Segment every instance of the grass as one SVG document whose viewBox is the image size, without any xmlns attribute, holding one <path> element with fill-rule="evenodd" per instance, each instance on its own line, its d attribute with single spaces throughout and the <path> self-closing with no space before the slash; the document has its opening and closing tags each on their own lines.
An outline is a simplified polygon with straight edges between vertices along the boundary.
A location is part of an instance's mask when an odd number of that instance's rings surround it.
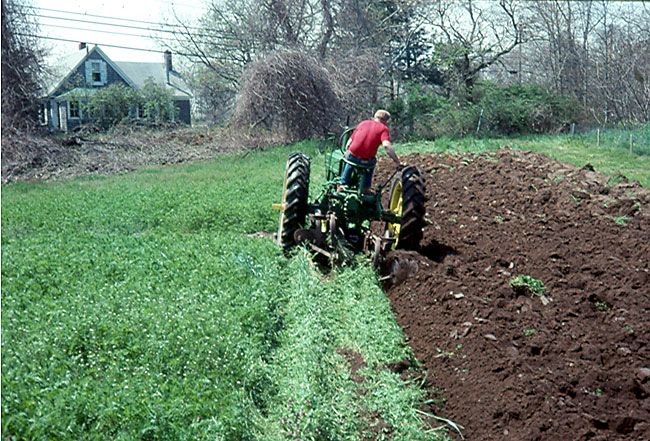
<svg viewBox="0 0 650 441">
<path fill-rule="evenodd" d="M 243 234 L 276 230 L 277 216 L 269 207 L 278 200 L 287 152 L 300 148 L 314 157 L 314 187 L 324 166 L 317 145 L 307 143 L 296 147 L 181 166 L 148 169 L 126 175 L 45 183 L 20 183 L 2 188 L 2 431 L 4 439 L 117 440 L 223 439 L 228 440 L 358 439 L 367 424 L 360 415 L 378 412 L 402 440 L 441 439 L 424 426 L 417 410 L 423 399 L 422 390 L 383 368 L 385 363 L 412 357 L 373 272 L 361 264 L 339 270 L 325 281 L 304 253 L 287 260 L 270 238 L 248 237 Z M 367 365 L 362 386 L 350 380 L 348 364 L 339 354 L 341 347 L 360 353 Z M 362 396 L 357 392 L 361 387 L 369 391 Z"/>
</svg>

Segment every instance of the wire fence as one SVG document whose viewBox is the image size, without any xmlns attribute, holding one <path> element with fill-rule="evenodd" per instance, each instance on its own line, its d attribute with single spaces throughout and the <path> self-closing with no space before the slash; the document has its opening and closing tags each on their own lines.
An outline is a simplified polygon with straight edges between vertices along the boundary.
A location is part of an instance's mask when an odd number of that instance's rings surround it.
<svg viewBox="0 0 650 441">
<path fill-rule="evenodd" d="M 630 130 L 611 128 L 592 128 L 573 135 L 576 138 L 598 147 L 621 149 L 637 155 L 650 156 L 650 124 L 646 124 L 635 129 Z"/>
</svg>

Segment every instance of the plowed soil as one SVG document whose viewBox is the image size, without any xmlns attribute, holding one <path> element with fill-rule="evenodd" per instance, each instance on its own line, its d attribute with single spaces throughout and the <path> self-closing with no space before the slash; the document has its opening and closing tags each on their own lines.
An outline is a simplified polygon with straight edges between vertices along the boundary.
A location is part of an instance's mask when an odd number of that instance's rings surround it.
<svg viewBox="0 0 650 441">
<path fill-rule="evenodd" d="M 427 410 L 463 426 L 465 440 L 650 440 L 650 191 L 621 177 L 608 177 L 594 172 L 589 165 L 579 168 L 530 152 L 515 151 L 506 147 L 495 153 L 461 156 L 411 154 L 402 161 L 419 166 L 427 179 L 427 223 L 420 249 L 415 252 L 395 252 L 388 263 L 407 264 L 408 277 L 396 277 L 385 287 L 396 317 L 418 359 L 428 371 L 427 385 L 438 402 Z M 543 295 L 513 289 L 509 282 L 520 274 L 542 281 L 545 288 Z M 393 170 L 390 161 L 380 161 L 374 178 L 382 183 Z"/>
</svg>

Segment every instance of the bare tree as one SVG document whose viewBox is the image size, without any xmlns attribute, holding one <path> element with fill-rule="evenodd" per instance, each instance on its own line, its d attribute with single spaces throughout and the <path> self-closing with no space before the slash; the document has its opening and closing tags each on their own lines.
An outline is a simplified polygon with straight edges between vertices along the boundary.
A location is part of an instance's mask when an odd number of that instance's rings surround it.
<svg viewBox="0 0 650 441">
<path fill-rule="evenodd" d="M 650 9 L 647 4 L 604 4 L 602 25 L 597 32 L 598 38 L 592 58 L 595 66 L 593 87 L 594 95 L 593 99 L 594 103 L 593 110 L 594 115 L 604 122 L 628 120 L 646 122 L 650 121 L 648 110 L 650 106 L 650 86 L 647 82 L 650 78 Z"/>
<path fill-rule="evenodd" d="M 37 100 L 40 88 L 39 79 L 43 72 L 42 65 L 42 53 L 34 36 L 37 24 L 29 20 L 25 10 L 25 4 L 19 0 L 2 0 L 1 6 L 2 24 L 2 59 L 1 63 L 2 85 L 2 128 L 13 127 L 17 128 L 36 125 L 38 118 Z"/>
<path fill-rule="evenodd" d="M 556 1 L 531 3 L 534 20 L 530 27 L 535 37 L 525 49 L 529 79 L 547 85 L 551 92 L 575 97 L 597 122 L 606 123 L 625 120 L 648 121 L 647 111 L 650 98 L 647 81 L 650 72 L 648 43 L 650 39 L 650 10 L 647 4 L 638 2 L 584 1 Z M 513 60 L 509 60 L 511 70 Z"/>
<path fill-rule="evenodd" d="M 520 2 L 509 0 L 501 0 L 497 2 L 487 2 L 438 0 L 422 7 L 420 13 L 432 30 L 432 39 L 434 43 L 434 60 L 441 74 L 441 82 L 448 94 L 457 96 L 461 101 L 465 99 L 478 77 L 479 73 L 491 66 L 528 39 L 527 27 L 528 23 L 527 10 Z"/>
</svg>

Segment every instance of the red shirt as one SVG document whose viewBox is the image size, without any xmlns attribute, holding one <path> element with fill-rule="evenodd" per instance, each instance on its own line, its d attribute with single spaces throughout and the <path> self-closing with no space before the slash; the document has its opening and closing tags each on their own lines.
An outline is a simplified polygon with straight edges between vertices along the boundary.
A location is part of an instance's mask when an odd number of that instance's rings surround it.
<svg viewBox="0 0 650 441">
<path fill-rule="evenodd" d="M 349 150 L 353 155 L 363 159 L 370 159 L 375 157 L 379 147 L 383 142 L 390 139 L 388 128 L 383 123 L 373 120 L 366 120 L 359 124 L 354 131 L 351 137 L 352 141 L 350 145 Z"/>
</svg>

